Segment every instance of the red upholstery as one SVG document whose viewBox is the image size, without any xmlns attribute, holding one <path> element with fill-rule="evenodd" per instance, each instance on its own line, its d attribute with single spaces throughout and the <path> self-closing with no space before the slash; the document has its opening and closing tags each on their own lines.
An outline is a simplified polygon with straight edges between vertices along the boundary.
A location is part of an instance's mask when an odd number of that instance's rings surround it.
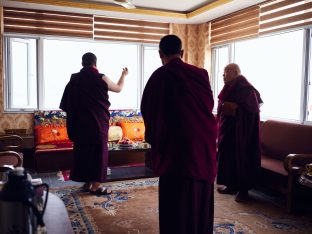
<svg viewBox="0 0 312 234">
<path fill-rule="evenodd" d="M 295 153 L 296 154 L 308 153 L 312 153 L 312 126 L 293 123 L 282 122 L 280 121 L 268 120 L 263 123 L 261 129 L 261 148 L 262 154 L 275 159 L 283 160 L 289 154 Z"/>
</svg>

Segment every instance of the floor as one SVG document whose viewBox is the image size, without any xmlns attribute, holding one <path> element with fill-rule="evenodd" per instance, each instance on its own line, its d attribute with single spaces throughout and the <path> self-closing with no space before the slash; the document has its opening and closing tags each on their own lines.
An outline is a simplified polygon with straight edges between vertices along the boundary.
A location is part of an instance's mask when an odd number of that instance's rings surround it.
<svg viewBox="0 0 312 234">
<path fill-rule="evenodd" d="M 111 181 L 128 180 L 142 178 L 154 177 L 152 170 L 146 167 L 142 166 L 133 166 L 131 167 L 111 167 L 111 173 L 112 174 L 107 177 L 107 181 Z M 39 173 L 33 172 L 31 173 L 30 173 L 33 179 L 40 178 L 41 178 L 43 182 L 49 184 L 50 187 L 53 188 L 63 187 L 67 186 L 82 185 L 82 183 L 80 182 L 75 182 L 70 180 L 66 181 L 64 181 L 58 176 L 58 172 Z"/>
<path fill-rule="evenodd" d="M 108 176 L 107 181 L 113 181 L 128 180 L 142 178 L 154 177 L 152 170 L 146 167 L 142 166 L 134 166 L 130 167 L 115 167 L 111 168 L 111 175 Z M 286 200 L 284 195 L 271 189 L 261 186 L 256 187 L 256 188 L 249 191 L 250 195 L 255 198 L 268 201 L 274 205 L 285 208 Z M 70 186 L 82 186 L 83 183 L 79 182 L 75 182 L 70 180 L 65 181 L 61 179 L 57 174 L 57 172 L 41 173 L 36 173 L 31 173 L 32 178 L 41 178 L 43 182 L 49 184 L 50 188 L 56 188 Z M 309 198 L 303 200 L 302 203 L 300 199 L 296 201 L 296 208 L 295 206 L 296 213 L 307 214 L 312 214 L 312 203 L 310 206 L 310 201 L 307 206 L 307 202 L 311 199 Z"/>
</svg>

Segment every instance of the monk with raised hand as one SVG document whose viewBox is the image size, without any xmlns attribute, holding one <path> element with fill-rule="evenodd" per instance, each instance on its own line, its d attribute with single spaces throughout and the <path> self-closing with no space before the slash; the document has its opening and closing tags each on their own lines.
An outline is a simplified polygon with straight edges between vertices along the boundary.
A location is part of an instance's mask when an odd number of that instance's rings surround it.
<svg viewBox="0 0 312 234">
<path fill-rule="evenodd" d="M 97 66 L 97 58 L 93 53 L 87 52 L 82 57 L 82 64 L 83 68 L 79 72 L 72 75 L 68 84 L 66 85 L 60 105 L 60 108 L 66 112 L 67 118 L 67 130 L 69 138 L 73 143 L 74 161 L 70 173 L 70 179 L 79 182 L 84 182 L 84 190 L 89 191 L 91 194 L 104 195 L 111 193 L 107 188 L 102 186 L 101 183 L 106 181 L 107 174 L 108 154 L 108 136 L 109 120 L 110 116 L 109 109 L 110 104 L 109 100 L 108 91 L 116 92 L 120 92 L 124 85 L 124 80 L 128 72 L 128 68 L 123 68 L 121 75 L 117 83 L 110 80 L 106 75 L 99 73 Z"/>
</svg>

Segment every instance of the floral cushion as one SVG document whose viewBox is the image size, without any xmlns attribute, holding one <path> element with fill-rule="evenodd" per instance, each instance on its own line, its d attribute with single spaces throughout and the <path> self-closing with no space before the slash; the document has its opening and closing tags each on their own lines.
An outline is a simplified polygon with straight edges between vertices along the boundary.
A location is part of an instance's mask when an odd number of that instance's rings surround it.
<svg viewBox="0 0 312 234">
<path fill-rule="evenodd" d="M 44 126 L 35 126 L 35 136 L 36 144 L 42 144 L 51 143 L 64 142 L 69 141 L 66 126 L 51 125 L 48 125 Z"/>
<path fill-rule="evenodd" d="M 145 127 L 143 121 L 139 122 L 135 122 L 124 121 L 117 123 L 121 128 L 123 133 L 123 137 L 126 137 L 132 140 L 136 141 L 140 141 L 144 140 Z"/>
<path fill-rule="evenodd" d="M 53 110 L 51 111 L 35 111 L 34 114 L 34 126 L 46 126 L 50 125 L 59 126 L 66 126 L 66 114 L 64 111 L 58 110 Z"/>
<path fill-rule="evenodd" d="M 143 119 L 140 111 L 136 110 L 114 110 L 110 111 L 111 118 L 110 119 L 110 125 L 119 125 L 116 123 L 120 123 L 125 121 L 128 122 L 143 122 Z"/>
</svg>

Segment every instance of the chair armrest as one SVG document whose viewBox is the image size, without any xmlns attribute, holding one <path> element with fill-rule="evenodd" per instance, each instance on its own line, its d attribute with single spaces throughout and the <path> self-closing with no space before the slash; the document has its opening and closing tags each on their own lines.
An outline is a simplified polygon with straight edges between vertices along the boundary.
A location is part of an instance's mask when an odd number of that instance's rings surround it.
<svg viewBox="0 0 312 234">
<path fill-rule="evenodd" d="M 7 161 L 5 160 L 11 157 L 15 158 L 17 161 L 18 162 L 14 165 L 12 166 L 15 166 L 13 167 L 22 166 L 22 158 L 20 154 L 16 152 L 12 151 L 2 151 L 4 152 L 0 152 L 0 165 L 11 164 L 11 161 L 9 160 Z M 3 159 L 4 158 L 6 159 Z"/>
<path fill-rule="evenodd" d="M 289 173 L 301 173 L 304 169 L 305 171 L 305 165 L 309 163 L 312 163 L 312 154 L 290 154 L 286 156 L 284 160 L 284 166 L 285 170 Z"/>
</svg>

